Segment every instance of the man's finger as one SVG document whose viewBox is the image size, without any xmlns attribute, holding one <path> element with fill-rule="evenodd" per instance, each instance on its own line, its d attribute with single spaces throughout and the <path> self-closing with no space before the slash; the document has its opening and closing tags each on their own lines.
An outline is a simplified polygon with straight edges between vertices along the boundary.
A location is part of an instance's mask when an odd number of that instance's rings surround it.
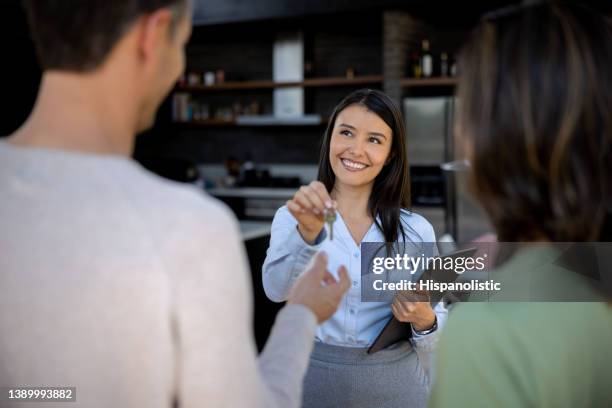
<svg viewBox="0 0 612 408">
<path fill-rule="evenodd" d="M 337 285 L 338 287 L 338 291 L 342 294 L 344 294 L 350 287 L 351 282 L 346 267 L 343 265 L 338 268 L 338 272 L 339 280 Z"/>
<path fill-rule="evenodd" d="M 336 283 L 336 279 L 335 278 L 330 272 L 326 270 L 324 273 L 323 281 L 325 284 L 326 285 L 330 285 Z"/>
<path fill-rule="evenodd" d="M 322 281 L 327 271 L 327 265 L 328 259 L 327 255 L 324 251 L 320 251 L 315 255 L 309 268 L 309 270 L 312 276 L 319 281 Z"/>
</svg>

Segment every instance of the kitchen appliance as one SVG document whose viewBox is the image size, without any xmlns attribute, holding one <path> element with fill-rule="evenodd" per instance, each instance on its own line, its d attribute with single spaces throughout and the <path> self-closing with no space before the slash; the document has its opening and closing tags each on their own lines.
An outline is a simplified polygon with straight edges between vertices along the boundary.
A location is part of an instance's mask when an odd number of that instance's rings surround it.
<svg viewBox="0 0 612 408">
<path fill-rule="evenodd" d="M 464 159 L 456 150 L 453 136 L 455 108 L 458 102 L 455 97 L 412 97 L 404 99 L 403 106 L 407 138 L 407 151 L 411 172 L 411 182 L 412 204 L 416 212 L 426 217 L 433 225 L 438 237 L 447 232 L 457 241 L 465 241 L 492 230 L 485 214 L 467 191 L 467 172 L 444 171 L 440 166 L 446 162 Z"/>
</svg>

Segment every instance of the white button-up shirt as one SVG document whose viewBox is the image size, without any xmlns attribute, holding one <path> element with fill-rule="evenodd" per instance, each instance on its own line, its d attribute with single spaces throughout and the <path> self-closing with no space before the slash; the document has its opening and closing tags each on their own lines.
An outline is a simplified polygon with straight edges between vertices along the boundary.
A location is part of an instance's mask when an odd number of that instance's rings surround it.
<svg viewBox="0 0 612 408">
<path fill-rule="evenodd" d="M 270 245 L 263 267 L 263 286 L 267 296 L 275 302 L 285 301 L 293 284 L 303 271 L 308 263 L 319 250 L 324 250 L 328 255 L 329 262 L 328 269 L 337 279 L 337 271 L 341 264 L 347 268 L 352 284 L 347 294 L 341 302 L 337 311 L 330 319 L 319 326 L 317 332 L 317 339 L 328 344 L 352 347 L 367 347 L 371 345 L 392 315 L 389 302 L 361 302 L 361 250 L 352 237 L 339 212 L 334 225 L 334 240 L 326 239 L 328 235 L 325 228 L 312 246 L 306 243 L 297 229 L 297 222 L 284 205 L 277 211 L 272 224 Z M 435 243 L 435 233 L 430 223 L 421 216 L 409 211 L 401 210 L 401 220 L 408 240 L 415 242 L 428 242 Z M 438 337 L 438 331 L 423 336 L 413 332 L 413 345 L 423 351 L 433 349 Z M 363 242 L 386 242 L 382 233 L 374 223 L 362 239 Z M 434 308 L 437 318 L 438 330 L 445 324 L 447 311 L 442 302 Z"/>
</svg>

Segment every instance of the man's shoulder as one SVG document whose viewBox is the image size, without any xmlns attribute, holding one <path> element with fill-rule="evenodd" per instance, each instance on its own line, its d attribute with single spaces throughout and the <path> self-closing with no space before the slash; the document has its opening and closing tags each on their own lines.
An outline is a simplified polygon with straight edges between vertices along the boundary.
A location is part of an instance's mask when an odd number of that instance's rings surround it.
<svg viewBox="0 0 612 408">
<path fill-rule="evenodd" d="M 233 213 L 224 203 L 213 197 L 197 186 L 165 179 L 139 166 L 137 166 L 132 177 L 125 181 L 125 192 L 131 195 L 130 199 L 146 212 L 155 217 L 166 218 L 172 218 L 178 220 L 202 220 L 208 224 L 221 223 L 234 221 Z"/>
</svg>

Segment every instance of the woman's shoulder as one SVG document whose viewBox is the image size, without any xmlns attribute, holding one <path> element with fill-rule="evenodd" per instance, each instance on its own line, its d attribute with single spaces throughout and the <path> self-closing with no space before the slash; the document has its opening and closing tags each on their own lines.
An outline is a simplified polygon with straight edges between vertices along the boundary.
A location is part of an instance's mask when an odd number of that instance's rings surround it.
<svg viewBox="0 0 612 408">
<path fill-rule="evenodd" d="M 432 224 L 423 216 L 413 211 L 402 208 L 400 211 L 400 219 L 403 225 L 408 231 L 405 231 L 409 234 L 412 232 L 417 234 L 420 241 L 427 242 L 435 242 L 435 233 Z"/>
<path fill-rule="evenodd" d="M 402 221 L 411 223 L 412 224 L 419 225 L 419 224 L 423 225 L 432 226 L 427 219 L 421 215 L 409 209 L 401 208 L 400 211 L 400 216 Z"/>
</svg>

